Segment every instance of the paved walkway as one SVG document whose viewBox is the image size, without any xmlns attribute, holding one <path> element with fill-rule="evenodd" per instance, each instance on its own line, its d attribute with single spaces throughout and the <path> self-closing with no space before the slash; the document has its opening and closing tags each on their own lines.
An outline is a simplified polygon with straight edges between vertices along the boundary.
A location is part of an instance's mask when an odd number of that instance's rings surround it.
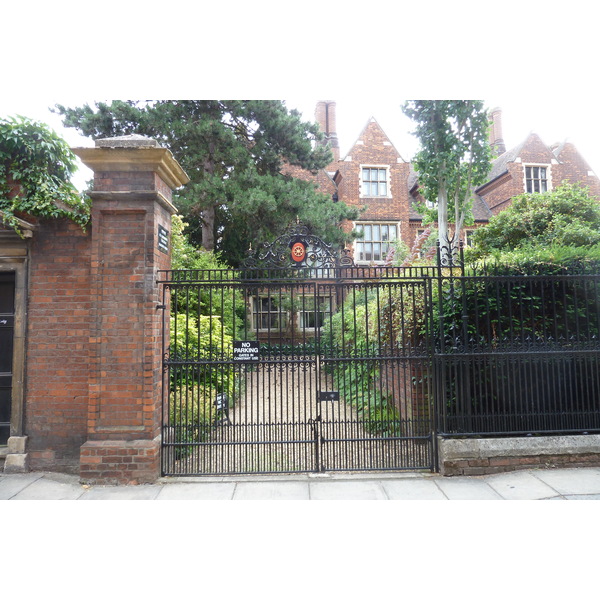
<svg viewBox="0 0 600 600">
<path fill-rule="evenodd" d="M 600 500 L 600 468 L 579 468 L 573 469 L 530 470 L 474 477 L 444 477 L 427 473 L 325 474 L 228 477 L 165 478 L 152 485 L 126 486 L 86 486 L 79 483 L 78 476 L 55 473 L 0 474 L 0 500 Z"/>
</svg>

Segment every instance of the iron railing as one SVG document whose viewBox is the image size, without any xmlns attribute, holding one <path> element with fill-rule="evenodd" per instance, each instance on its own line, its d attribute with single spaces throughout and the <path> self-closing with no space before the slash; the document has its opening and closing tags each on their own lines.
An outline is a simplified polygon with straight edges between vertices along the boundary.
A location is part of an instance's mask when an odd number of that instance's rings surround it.
<svg viewBox="0 0 600 600">
<path fill-rule="evenodd" d="M 439 277 L 434 311 L 435 331 L 434 370 L 439 433 L 446 436 L 557 433 L 581 433 L 600 430 L 600 275 L 580 273 L 575 275 L 507 275 L 492 271 L 469 276 L 463 273 Z"/>
<path fill-rule="evenodd" d="M 167 474 L 290 472 L 329 470 L 373 470 L 436 469 L 435 436 L 486 436 L 600 432 L 600 274 L 591 272 L 526 275 L 491 269 L 476 272 L 465 268 L 462 253 L 447 254 L 432 268 L 332 266 L 315 268 L 262 267 L 227 270 L 161 271 L 165 311 L 164 358 L 163 472 Z M 237 362 L 232 348 L 241 342 L 261 345 L 255 361 Z"/>
</svg>

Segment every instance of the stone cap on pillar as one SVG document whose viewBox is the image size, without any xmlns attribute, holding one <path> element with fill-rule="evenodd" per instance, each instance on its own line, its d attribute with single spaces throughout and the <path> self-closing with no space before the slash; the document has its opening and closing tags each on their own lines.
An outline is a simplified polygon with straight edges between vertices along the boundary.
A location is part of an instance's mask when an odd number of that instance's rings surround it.
<svg viewBox="0 0 600 600">
<path fill-rule="evenodd" d="M 135 134 L 118 137 L 99 139 L 95 141 L 95 148 L 86 147 L 72 148 L 73 152 L 79 157 L 86 166 L 95 172 L 106 171 L 155 171 L 173 191 L 189 182 L 189 178 L 168 149 L 163 147 L 155 140 L 145 136 Z"/>
</svg>

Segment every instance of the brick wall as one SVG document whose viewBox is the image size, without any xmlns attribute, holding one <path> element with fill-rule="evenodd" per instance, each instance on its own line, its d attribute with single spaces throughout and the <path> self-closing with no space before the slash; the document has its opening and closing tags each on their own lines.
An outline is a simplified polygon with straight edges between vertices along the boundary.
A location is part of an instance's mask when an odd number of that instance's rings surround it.
<svg viewBox="0 0 600 600">
<path fill-rule="evenodd" d="M 385 394 L 389 394 L 402 419 L 412 421 L 412 428 L 411 435 L 429 435 L 431 430 L 430 418 L 432 391 L 430 387 L 430 379 L 428 367 L 425 359 L 410 357 L 386 362 L 381 369 L 380 381 L 375 383 Z"/>
<path fill-rule="evenodd" d="M 409 163 L 403 162 L 398 153 L 376 121 L 371 120 L 368 124 L 346 158 L 352 160 L 343 160 L 336 164 L 341 176 L 339 199 L 350 205 L 366 207 L 366 211 L 361 215 L 360 219 L 366 221 L 401 221 L 401 239 L 405 240 L 407 244 L 411 244 L 411 237 L 409 219 L 409 197 L 407 184 L 409 173 Z M 361 171 L 361 165 L 372 166 L 389 166 L 389 192 L 392 198 L 361 198 L 360 179 Z"/>
<path fill-rule="evenodd" d="M 118 210 L 109 202 L 99 202 L 94 205 L 92 224 L 87 231 L 68 221 L 45 221 L 40 223 L 31 243 L 27 347 L 27 377 L 25 422 L 31 468 L 75 472 L 79 470 L 80 448 L 87 440 L 125 440 L 154 439 L 159 435 L 160 407 L 155 398 L 160 397 L 162 379 L 161 358 L 162 346 L 160 313 L 156 308 L 162 301 L 156 282 L 158 269 L 169 269 L 170 257 L 157 249 L 157 222 L 170 231 L 170 216 L 153 203 L 133 200 L 119 203 Z"/>
<path fill-rule="evenodd" d="M 509 207 L 513 197 L 525 193 L 524 165 L 531 164 L 550 165 L 550 182 L 553 190 L 564 181 L 579 182 L 590 189 L 590 193 L 600 199 L 600 180 L 592 173 L 590 167 L 572 144 L 566 143 L 560 148 L 557 159 L 551 149 L 546 146 L 536 134 L 530 134 L 519 153 L 519 161 L 508 162 L 506 166 L 506 173 L 485 187 L 482 195 L 494 215 Z"/>
<path fill-rule="evenodd" d="M 445 476 L 466 475 L 480 475 L 535 468 L 568 467 L 566 468 L 600 466 L 600 434 L 582 435 L 543 436 L 519 438 L 438 438 L 440 473 Z"/>
<path fill-rule="evenodd" d="M 96 149 L 80 149 L 83 162 L 95 170 L 91 223 L 86 231 L 66 220 L 41 221 L 34 232 L 29 251 L 29 287 L 26 356 L 25 431 L 30 468 L 78 472 L 83 480 L 95 483 L 140 483 L 153 481 L 160 475 L 160 452 L 162 357 L 162 296 L 156 283 L 159 270 L 170 268 L 170 254 L 158 248 L 158 226 L 171 230 L 171 189 L 188 181 L 168 151 L 156 145 L 155 141 L 133 136 L 101 141 Z"/>
<path fill-rule="evenodd" d="M 87 439 L 87 412 L 90 350 L 89 343 L 91 320 L 90 276 L 90 234 L 69 221 L 49 220 L 40 223 L 31 242 L 30 255 L 29 290 L 26 365 L 26 395 L 25 430 L 29 436 L 28 447 L 31 467 L 35 469 L 78 470 L 79 446 Z"/>
<path fill-rule="evenodd" d="M 561 164 L 553 166 L 553 179 L 554 185 L 558 185 L 563 181 L 568 181 L 573 183 L 578 182 L 585 186 L 589 187 L 590 193 L 600 199 L 600 179 L 592 172 L 591 168 L 571 143 L 566 143 L 561 149 L 558 157 Z"/>
</svg>

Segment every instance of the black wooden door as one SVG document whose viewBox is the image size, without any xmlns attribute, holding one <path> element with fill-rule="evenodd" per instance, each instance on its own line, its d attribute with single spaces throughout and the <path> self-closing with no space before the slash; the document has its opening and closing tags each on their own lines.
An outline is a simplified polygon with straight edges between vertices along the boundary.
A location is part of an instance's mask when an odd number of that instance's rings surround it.
<svg viewBox="0 0 600 600">
<path fill-rule="evenodd" d="M 13 352 L 15 297 L 15 273 L 7 273 L 0 273 L 0 445 L 5 445 L 10 435 L 10 428 L 12 393 Z"/>
</svg>

